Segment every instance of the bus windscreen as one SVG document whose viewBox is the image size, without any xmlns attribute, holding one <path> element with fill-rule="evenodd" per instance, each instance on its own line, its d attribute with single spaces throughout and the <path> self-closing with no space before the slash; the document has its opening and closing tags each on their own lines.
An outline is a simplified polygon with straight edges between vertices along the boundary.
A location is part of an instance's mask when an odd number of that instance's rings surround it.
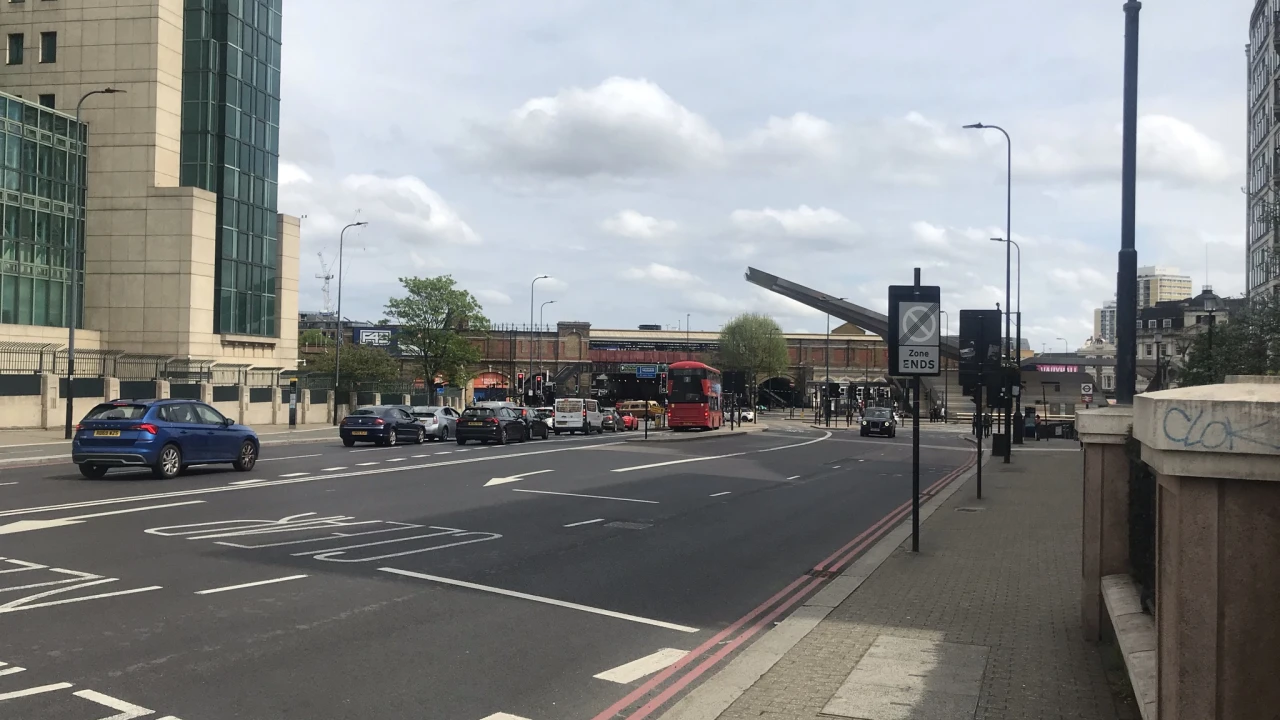
<svg viewBox="0 0 1280 720">
<path fill-rule="evenodd" d="M 707 401 L 707 394 L 705 386 L 706 375 L 705 371 L 698 369 L 677 369 L 671 371 L 669 401 L 675 403 L 701 403 Z"/>
</svg>

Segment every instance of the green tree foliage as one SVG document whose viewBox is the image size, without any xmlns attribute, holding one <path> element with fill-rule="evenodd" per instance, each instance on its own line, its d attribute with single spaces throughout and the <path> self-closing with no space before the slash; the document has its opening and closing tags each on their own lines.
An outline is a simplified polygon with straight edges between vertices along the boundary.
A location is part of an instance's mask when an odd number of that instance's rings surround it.
<svg viewBox="0 0 1280 720">
<path fill-rule="evenodd" d="M 1280 375 L 1280 296 L 1273 296 L 1254 303 L 1242 312 L 1212 326 L 1212 330 L 1199 333 L 1192 343 L 1179 382 L 1183 386 L 1223 383 L 1227 375 Z"/>
<path fill-rule="evenodd" d="M 310 329 L 303 332 L 299 337 L 298 342 L 300 347 L 307 348 L 329 347 L 333 344 L 331 339 L 322 331 L 318 329 Z"/>
<path fill-rule="evenodd" d="M 467 368 L 480 360 L 480 351 L 469 340 L 465 332 L 486 331 L 490 326 L 479 303 L 471 293 L 458 287 L 450 275 L 428 278 L 399 278 L 407 296 L 391 299 L 386 306 L 386 314 L 402 326 L 397 341 L 402 351 L 414 359 L 423 380 L 432 385 L 437 376 L 456 386 L 464 384 L 469 377 Z"/>
<path fill-rule="evenodd" d="M 754 384 L 764 378 L 782 373 L 790 365 L 785 337 L 776 322 L 765 314 L 745 313 L 734 318 L 721 329 L 719 357 L 722 370 L 738 370 L 746 372 L 748 382 Z"/>
<path fill-rule="evenodd" d="M 340 353 L 340 372 L 338 383 L 338 390 L 350 390 L 357 389 L 361 383 L 394 381 L 400 377 L 400 363 L 383 349 L 374 346 L 343 343 Z M 335 350 L 330 342 L 322 354 L 315 356 L 308 356 L 304 372 L 324 378 L 332 378 L 334 374 L 335 358 Z"/>
</svg>

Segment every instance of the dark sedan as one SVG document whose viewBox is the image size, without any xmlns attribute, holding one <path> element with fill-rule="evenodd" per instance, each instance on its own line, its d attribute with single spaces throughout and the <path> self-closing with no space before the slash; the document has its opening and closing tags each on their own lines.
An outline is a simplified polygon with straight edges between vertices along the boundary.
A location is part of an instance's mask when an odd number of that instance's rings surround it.
<svg viewBox="0 0 1280 720">
<path fill-rule="evenodd" d="M 344 446 L 350 447 L 359 442 L 371 442 L 381 446 L 391 446 L 403 441 L 419 444 L 425 441 L 427 434 L 425 426 L 417 419 L 398 407 L 384 406 L 371 406 L 358 409 L 346 416 L 339 425 L 340 435 Z"/>
<path fill-rule="evenodd" d="M 861 422 L 860 435 L 865 437 L 873 434 L 886 436 L 892 438 L 896 436 L 896 422 L 892 410 L 888 408 L 868 408 Z"/>
<path fill-rule="evenodd" d="M 495 443 L 504 445 L 509 441 L 524 442 L 529 439 L 529 427 L 517 413 L 517 408 L 507 407 L 470 407 L 465 410 L 458 422 L 455 435 L 457 444 L 464 445 L 471 440 L 476 440 L 483 444 Z"/>
</svg>

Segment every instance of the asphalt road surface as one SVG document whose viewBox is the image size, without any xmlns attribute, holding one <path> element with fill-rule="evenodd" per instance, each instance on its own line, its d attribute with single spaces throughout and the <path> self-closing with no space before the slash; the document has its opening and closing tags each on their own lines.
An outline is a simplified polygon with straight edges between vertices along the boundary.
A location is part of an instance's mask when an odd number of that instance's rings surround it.
<svg viewBox="0 0 1280 720">
<path fill-rule="evenodd" d="M 889 440 L 787 426 L 752 435 L 667 443 L 625 442 L 622 435 L 558 438 L 502 447 L 432 444 L 348 449 L 337 443 L 270 446 L 253 472 L 195 468 L 171 482 L 123 473 L 86 481 L 69 465 L 0 469 L 0 716 L 9 720 L 439 719 L 444 720 L 595 720 L 651 717 L 721 666 L 845 566 L 889 525 L 883 520 L 910 500 L 910 433 Z M 922 487 L 929 488 L 972 460 L 972 448 L 957 432 L 922 433 Z"/>
</svg>

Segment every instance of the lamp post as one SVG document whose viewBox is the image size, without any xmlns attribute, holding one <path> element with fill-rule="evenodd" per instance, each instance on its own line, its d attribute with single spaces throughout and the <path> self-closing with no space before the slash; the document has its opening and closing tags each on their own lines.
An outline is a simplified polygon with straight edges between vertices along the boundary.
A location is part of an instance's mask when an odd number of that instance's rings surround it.
<svg viewBox="0 0 1280 720">
<path fill-rule="evenodd" d="M 77 162 L 73 186 L 74 226 L 72 233 L 72 245 L 67 264 L 71 272 L 66 292 L 65 312 L 68 319 L 68 331 L 67 388 L 64 435 L 67 440 L 72 439 L 74 431 L 74 381 L 75 331 L 78 318 L 77 274 L 79 269 L 79 251 L 81 243 L 82 209 L 87 202 L 87 193 L 81 198 L 83 190 L 82 179 L 86 179 L 87 153 L 87 131 L 80 142 L 75 155 Z M 94 95 L 125 93 L 123 89 L 106 88 L 85 93 L 77 102 L 75 115 L 77 138 L 81 132 L 81 109 L 86 99 Z"/>
<path fill-rule="evenodd" d="M 1064 355 L 1069 354 L 1069 350 L 1068 341 L 1064 338 L 1059 337 L 1055 340 L 1061 340 L 1064 344 Z"/>
<path fill-rule="evenodd" d="M 539 309 L 539 328 L 543 327 L 543 314 L 546 305 L 555 303 L 555 300 L 549 300 L 542 303 Z M 538 356 L 539 371 L 541 372 L 540 351 L 540 343 L 539 341 L 537 350 Z"/>
<path fill-rule="evenodd" d="M 1124 5 L 1125 25 L 1122 133 L 1121 222 L 1121 248 L 1118 254 L 1116 325 L 1116 383 L 1115 396 L 1118 404 L 1131 405 L 1136 391 L 1137 309 L 1137 253 L 1135 243 L 1136 205 L 1136 170 L 1139 15 L 1142 5 L 1136 0 L 1127 0 Z"/>
<path fill-rule="evenodd" d="M 965 129 L 995 129 L 999 131 L 1005 136 L 1007 147 L 1007 182 L 1006 205 L 1006 239 L 1012 239 L 1011 226 L 1012 146 L 1010 135 L 1003 128 L 993 125 L 987 125 L 980 122 L 964 126 Z M 1004 388 L 1005 394 L 1004 402 L 1006 445 L 1005 463 L 1010 462 L 1012 435 L 1010 419 L 1011 402 L 1009 385 L 1006 379 Z M 1010 307 L 1011 293 L 1011 268 L 1012 252 L 1008 243 L 1006 243 L 1006 287 L 1005 308 L 1007 313 Z M 1011 314 L 1006 314 L 1004 346 L 1006 350 L 1004 357 L 1006 364 L 1009 359 L 1008 342 L 1010 335 Z"/>
<path fill-rule="evenodd" d="M 529 369 L 526 378 L 526 382 L 532 382 L 533 364 L 533 344 L 538 343 L 537 334 L 533 327 L 534 311 L 534 289 L 538 281 L 542 279 L 548 279 L 549 275 L 541 275 L 534 278 L 531 283 L 530 306 L 530 336 L 531 344 L 529 356 Z M 525 394 L 525 388 L 520 388 L 520 393 Z"/>
<path fill-rule="evenodd" d="M 334 416 L 333 421 L 335 425 L 339 422 L 337 407 L 337 394 L 339 390 L 340 370 L 340 352 L 342 344 L 342 333 L 341 329 L 342 315 L 341 311 L 343 272 L 343 253 L 345 232 L 352 227 L 362 227 L 367 225 L 366 220 L 349 224 L 343 227 L 340 233 L 338 264 L 337 307 L 337 313 L 335 319 L 335 370 L 334 393 Z M 434 379 L 426 379 L 426 382 L 432 382 Z"/>
<path fill-rule="evenodd" d="M 691 313 L 687 313 L 686 316 L 685 326 L 686 338 L 686 346 L 688 355 L 688 359 L 692 360 L 692 352 L 690 342 L 690 321 Z"/>
<path fill-rule="evenodd" d="M 1012 244 L 1017 251 L 1017 259 L 1016 304 L 1015 343 L 1012 352 L 1015 358 L 1015 363 L 1020 377 L 1021 353 L 1021 317 L 1020 306 L 1021 260 L 1020 245 L 1010 238 L 990 238 L 994 242 L 1006 242 L 1006 244 Z M 1014 397 L 1015 407 L 1015 417 L 1021 413 L 1021 391 Z M 1017 443 L 1022 444 L 1023 431 L 1019 430 L 1014 436 Z"/>
<path fill-rule="evenodd" d="M 827 316 L 826 341 L 824 346 L 825 368 L 825 376 L 822 388 L 822 393 L 824 405 L 824 414 L 826 418 L 828 427 L 830 424 L 830 399 L 829 395 L 830 377 L 830 314 L 828 311 Z M 827 301 L 843 301 L 848 298 L 833 298 L 827 297 Z"/>
<path fill-rule="evenodd" d="M 948 409 L 949 364 L 944 355 L 942 359 L 944 370 L 944 383 L 943 422 L 945 423 Z M 947 340 L 949 333 L 949 315 L 947 311 L 943 310 L 939 310 L 940 315 L 946 316 L 946 324 L 943 325 L 944 337 L 943 343 L 944 347 L 949 347 Z"/>
<path fill-rule="evenodd" d="M 1161 355 L 1162 333 L 1158 331 L 1153 336 L 1156 356 L 1156 362 L 1154 383 L 1156 391 L 1163 390 L 1163 382 L 1161 370 Z"/>
</svg>

